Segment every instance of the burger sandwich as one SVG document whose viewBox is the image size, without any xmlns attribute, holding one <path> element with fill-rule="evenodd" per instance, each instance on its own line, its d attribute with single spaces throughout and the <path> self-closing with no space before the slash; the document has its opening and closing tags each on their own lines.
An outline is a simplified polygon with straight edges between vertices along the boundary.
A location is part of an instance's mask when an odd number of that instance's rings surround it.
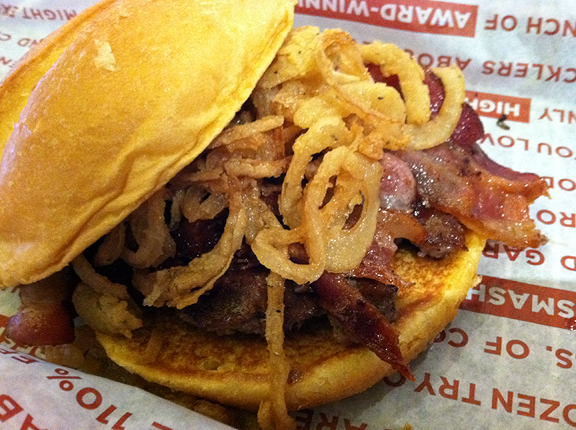
<svg viewBox="0 0 576 430">
<path fill-rule="evenodd" d="M 3 288 L 18 287 L 23 302 L 18 313 L 11 319 L 6 334 L 20 344 L 53 345 L 73 343 L 75 316 L 93 329 L 110 360 L 150 381 L 226 405 L 257 411 L 262 428 L 294 428 L 287 411 L 310 407 L 359 393 L 393 372 L 413 380 L 409 364 L 455 316 L 458 306 L 477 279 L 476 268 L 487 237 L 519 247 L 537 247 L 545 241 L 528 216 L 528 206 L 547 191 L 544 181 L 532 174 L 514 172 L 490 160 L 478 146 L 484 130 L 475 112 L 465 102 L 464 77 L 457 67 L 424 70 L 400 48 L 386 43 L 357 44 L 346 32 L 306 27 L 292 29 L 294 3 L 290 0 L 236 1 L 102 0 L 49 36 L 23 59 L 0 88 L 0 128 L 3 152 L 0 168 L 0 282 Z"/>
</svg>

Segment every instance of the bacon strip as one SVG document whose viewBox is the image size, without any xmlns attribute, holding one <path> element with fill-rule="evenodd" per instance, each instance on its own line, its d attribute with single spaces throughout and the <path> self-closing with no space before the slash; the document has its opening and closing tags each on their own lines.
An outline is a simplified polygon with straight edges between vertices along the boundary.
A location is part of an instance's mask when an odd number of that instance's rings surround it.
<svg viewBox="0 0 576 430">
<path fill-rule="evenodd" d="M 6 329 L 6 336 L 17 344 L 31 346 L 58 345 L 70 343 L 74 340 L 74 329 L 72 321 L 72 316 L 69 308 L 60 303 L 51 302 L 44 304 L 34 303 L 25 305 L 20 307 L 17 314 L 11 317 Z"/>
<path fill-rule="evenodd" d="M 385 152 L 380 160 L 383 170 L 383 175 L 380 186 L 379 195 L 381 208 L 404 211 L 411 211 L 417 198 L 417 186 L 416 181 L 409 167 L 400 159 L 391 152 Z"/>
<path fill-rule="evenodd" d="M 396 153 L 411 169 L 417 181 L 420 196 L 434 208 L 453 215 L 466 226 L 491 238 L 518 247 L 538 247 L 547 241 L 536 228 L 529 216 L 528 207 L 536 198 L 547 194 L 547 184 L 536 175 L 528 173 L 520 173 L 502 166 L 490 159 L 476 143 L 484 134 L 483 126 L 478 116 L 469 105 L 464 103 L 460 119 L 452 135 L 445 144 L 423 151 L 400 151 Z M 424 81 L 429 88 L 431 103 L 431 118 L 435 116 L 442 105 L 444 98 L 444 89 L 440 79 L 427 70 Z M 394 76 L 383 77 L 378 66 L 368 65 L 368 69 L 375 81 L 383 82 L 401 91 Z"/>
<path fill-rule="evenodd" d="M 545 243 L 545 239 L 536 228 L 529 216 L 528 207 L 537 197 L 547 194 L 547 184 L 536 175 L 516 172 L 499 165 L 488 158 L 477 144 L 463 146 L 448 142 L 425 151 L 400 151 L 396 154 L 409 165 L 417 181 L 419 193 L 432 207 L 453 215 L 466 226 L 488 237 L 505 242 L 511 246 L 526 247 L 537 247 Z"/>
<path fill-rule="evenodd" d="M 391 263 L 397 248 L 395 241 L 396 238 L 404 238 L 409 240 L 416 244 L 424 241 L 426 236 L 424 228 L 409 213 L 400 211 L 380 209 L 378 216 L 378 221 L 374 239 L 371 245 L 359 267 L 352 272 L 352 276 L 362 278 L 367 278 L 375 280 L 384 284 L 388 284 L 398 286 L 404 286 L 407 284 L 391 269 Z"/>
<path fill-rule="evenodd" d="M 5 333 L 8 338 L 20 345 L 38 346 L 45 345 L 58 345 L 70 343 L 74 340 L 73 314 L 70 302 L 71 290 L 75 281 L 68 273 L 58 272 L 56 274 L 35 283 L 18 287 L 21 300 L 21 304 L 16 315 L 12 316 L 9 321 Z"/>
<path fill-rule="evenodd" d="M 357 340 L 372 350 L 377 356 L 390 365 L 408 379 L 413 381 L 414 377 L 403 358 L 399 347 L 398 336 L 393 327 L 379 311 L 356 290 L 344 276 L 332 274 L 326 272 L 312 285 L 317 296 L 319 305 L 323 308 L 333 317 L 342 324 L 345 330 Z"/>
<path fill-rule="evenodd" d="M 436 209 L 423 207 L 417 209 L 414 213 L 416 218 L 426 231 L 426 239 L 422 242 L 413 242 L 419 247 L 419 256 L 427 256 L 437 259 L 441 259 L 446 257 L 455 251 L 463 251 L 467 250 L 465 238 L 465 229 L 461 223 L 453 216 Z"/>
</svg>

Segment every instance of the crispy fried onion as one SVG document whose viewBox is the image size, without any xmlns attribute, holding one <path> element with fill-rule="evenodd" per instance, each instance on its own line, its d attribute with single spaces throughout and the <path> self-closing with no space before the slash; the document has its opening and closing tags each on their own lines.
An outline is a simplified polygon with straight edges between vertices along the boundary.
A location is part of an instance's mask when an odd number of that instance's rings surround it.
<svg viewBox="0 0 576 430">
<path fill-rule="evenodd" d="M 132 338 L 132 331 L 142 327 L 143 323 L 140 310 L 131 299 L 123 300 L 111 294 L 101 293 L 83 282 L 80 282 L 76 288 L 73 294 L 72 300 L 76 310 L 79 314 L 89 326 L 100 332 L 110 334 L 121 334 L 129 338 Z"/>
<path fill-rule="evenodd" d="M 261 263 L 286 279 L 291 279 L 300 284 L 316 280 L 326 270 L 332 272 L 341 273 L 358 267 L 370 245 L 374 235 L 379 204 L 378 192 L 382 173 L 379 165 L 356 153 L 346 146 L 340 146 L 327 153 L 313 178 L 303 191 L 299 188 L 303 178 L 303 172 L 287 173 L 284 191 L 293 187 L 292 194 L 301 196 L 293 200 L 293 205 L 283 204 L 283 213 L 288 225 L 293 222 L 292 229 L 271 228 L 263 230 L 257 235 L 252 248 Z M 299 264 L 291 261 L 283 249 L 292 243 L 304 244 L 310 260 L 307 264 Z M 353 209 L 362 203 L 362 213 L 359 220 L 349 229 L 346 222 Z M 330 199 L 326 201 L 329 190 L 331 195 Z M 289 176 L 294 182 L 288 182 Z"/>
<path fill-rule="evenodd" d="M 210 144 L 209 149 L 213 149 L 223 145 L 229 145 L 229 149 L 236 150 L 243 148 L 259 146 L 265 142 L 265 137 L 262 133 L 275 129 L 282 126 L 284 122 L 284 118 L 279 115 L 272 115 L 260 119 L 259 121 L 238 125 L 225 130 Z"/>
<path fill-rule="evenodd" d="M 400 85 L 406 105 L 407 119 L 408 124 L 422 125 L 430 120 L 430 97 L 427 89 L 423 82 L 424 77 L 424 73 L 420 66 L 404 51 L 395 45 L 376 42 L 362 47 L 362 56 L 365 63 L 375 64 L 379 65 L 384 76 L 398 75 Z"/>
<path fill-rule="evenodd" d="M 109 234 L 105 236 L 103 242 L 98 248 L 97 252 L 94 258 L 94 266 L 106 266 L 112 263 L 121 257 L 123 251 L 125 246 L 126 225 L 123 221 L 115 227 Z"/>
<path fill-rule="evenodd" d="M 295 428 L 296 424 L 293 418 L 288 415 L 285 400 L 286 385 L 290 370 L 290 366 L 286 358 L 283 347 L 284 337 L 283 327 L 284 311 L 284 279 L 272 272 L 267 278 L 268 290 L 268 301 L 266 313 L 266 339 L 268 344 L 269 360 L 269 385 L 267 397 L 261 402 L 258 414 L 258 422 L 262 430 L 288 429 Z"/>
<path fill-rule="evenodd" d="M 459 119 L 465 95 L 463 75 L 457 67 L 432 69 L 441 78 L 447 94 L 440 115 L 430 121 L 430 96 L 424 81 L 424 72 L 413 58 L 396 46 L 377 42 L 367 45 L 358 45 L 344 32 L 337 30 L 328 30 L 320 35 L 316 27 L 302 27 L 292 32 L 274 62 L 259 83 L 254 98 L 257 107 L 269 113 L 277 113 L 307 129 L 309 125 L 295 117 L 302 104 L 312 99 L 321 99 L 314 102 L 315 114 L 322 112 L 321 117 L 338 112 L 343 118 L 346 113 L 353 114 L 362 120 L 366 127 L 365 134 L 376 134 L 368 138 L 364 149 L 377 145 L 375 149 L 425 149 L 442 143 L 450 136 Z M 398 76 L 402 94 L 384 84 L 374 83 L 366 69 L 365 64 L 374 64 L 379 66 L 384 76 Z M 268 102 L 271 91 L 274 95 L 271 105 L 262 107 L 257 104 Z M 310 114 L 305 116 L 313 121 L 319 116 Z M 371 148 L 372 155 L 380 153 Z"/>
<path fill-rule="evenodd" d="M 168 192 L 164 187 L 146 201 L 128 217 L 132 235 L 138 244 L 138 248 L 135 252 L 125 247 L 122 253 L 122 258 L 130 265 L 137 268 L 145 268 L 156 265 L 175 253 L 175 244 L 169 233 L 168 226 L 166 225 L 164 213 L 168 196 Z"/>
<path fill-rule="evenodd" d="M 94 289 L 97 292 L 104 295 L 109 295 L 117 298 L 121 300 L 127 300 L 130 298 L 125 285 L 115 283 L 111 281 L 106 277 L 97 273 L 83 255 L 79 255 L 72 263 L 72 267 L 82 282 Z"/>
<path fill-rule="evenodd" d="M 212 219 L 227 207 L 227 201 L 224 195 L 216 193 L 212 194 L 202 187 L 192 185 L 186 189 L 183 199 L 182 198 L 180 209 L 182 213 L 190 223 L 192 223 L 198 220 L 205 220 Z"/>
<path fill-rule="evenodd" d="M 101 332 L 111 334 L 121 334 L 127 337 L 132 337 L 132 331 L 143 326 L 141 312 L 127 292 L 126 286 L 112 282 L 108 278 L 97 273 L 84 256 L 80 255 L 71 264 L 81 281 L 75 290 L 72 298 L 76 311 L 90 326 Z"/>
<path fill-rule="evenodd" d="M 435 68 L 431 70 L 440 78 L 444 86 L 445 92 L 445 97 L 439 113 L 433 120 L 421 125 L 416 125 L 408 124 L 406 127 L 412 138 L 406 148 L 412 150 L 421 150 L 430 148 L 446 141 L 452 134 L 460 118 L 463 104 L 465 99 L 465 88 L 464 77 L 460 69 L 455 65 L 445 68 Z"/>
<path fill-rule="evenodd" d="M 218 278 L 228 269 L 234 254 L 241 246 L 247 227 L 246 211 L 241 203 L 241 199 L 232 195 L 230 199 L 229 214 L 222 236 L 214 248 L 210 251 L 194 259 L 186 266 L 178 266 L 158 271 L 136 270 L 133 280 L 134 284 L 145 296 L 144 304 L 157 306 L 166 305 L 180 309 L 196 302 L 199 296 L 210 289 Z"/>
</svg>

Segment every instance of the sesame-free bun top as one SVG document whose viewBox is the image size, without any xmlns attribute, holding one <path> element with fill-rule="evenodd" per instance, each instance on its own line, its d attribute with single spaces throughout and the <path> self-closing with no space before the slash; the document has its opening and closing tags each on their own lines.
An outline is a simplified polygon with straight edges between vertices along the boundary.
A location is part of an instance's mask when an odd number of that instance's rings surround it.
<svg viewBox="0 0 576 430">
<path fill-rule="evenodd" d="M 25 58 L 0 89 L 0 149 L 4 147 L 0 170 L 0 285 L 4 287 L 33 282 L 60 270 L 92 243 L 109 231 L 198 155 L 235 115 L 272 60 L 292 26 L 294 2 L 290 0 L 104 0 L 80 15 L 49 37 Z"/>
</svg>

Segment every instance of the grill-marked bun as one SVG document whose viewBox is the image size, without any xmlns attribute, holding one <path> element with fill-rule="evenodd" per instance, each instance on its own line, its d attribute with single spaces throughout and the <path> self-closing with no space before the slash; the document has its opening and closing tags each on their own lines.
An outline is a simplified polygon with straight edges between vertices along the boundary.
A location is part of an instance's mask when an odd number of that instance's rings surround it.
<svg viewBox="0 0 576 430">
<path fill-rule="evenodd" d="M 147 327 L 137 331 L 132 339 L 99 334 L 98 338 L 110 358 L 130 371 L 138 374 L 150 381 L 212 400 L 242 408 L 256 410 L 268 387 L 266 371 L 268 356 L 265 340 L 255 337 L 237 335 L 222 337 L 193 329 L 171 314 L 144 323 L 159 331 L 162 342 L 156 361 L 149 363 L 142 362 L 151 332 Z M 394 261 L 394 269 L 403 279 L 413 282 L 412 286 L 400 289 L 397 302 L 399 318 L 394 325 L 398 331 L 401 350 L 407 362 L 415 358 L 456 315 L 458 306 L 477 280 L 476 270 L 485 241 L 475 233 L 467 232 L 468 252 L 458 252 L 443 260 L 438 261 L 419 257 L 405 250 L 398 251 Z M 329 327 L 316 327 L 286 338 L 285 349 L 292 370 L 286 398 L 289 409 L 294 410 L 335 401 L 363 391 L 387 375 L 394 373 L 393 369 L 365 347 L 357 345 L 345 345 L 334 340 Z"/>
<path fill-rule="evenodd" d="M 8 287 L 39 280 L 61 269 L 90 245 L 109 231 L 199 154 L 230 121 L 250 94 L 292 27 L 294 2 L 290 0 L 221 0 L 208 2 L 199 0 L 104 0 L 75 18 L 35 48 L 5 82 L 0 91 L 0 148 L 5 147 L 0 168 L 0 286 Z"/>
</svg>

